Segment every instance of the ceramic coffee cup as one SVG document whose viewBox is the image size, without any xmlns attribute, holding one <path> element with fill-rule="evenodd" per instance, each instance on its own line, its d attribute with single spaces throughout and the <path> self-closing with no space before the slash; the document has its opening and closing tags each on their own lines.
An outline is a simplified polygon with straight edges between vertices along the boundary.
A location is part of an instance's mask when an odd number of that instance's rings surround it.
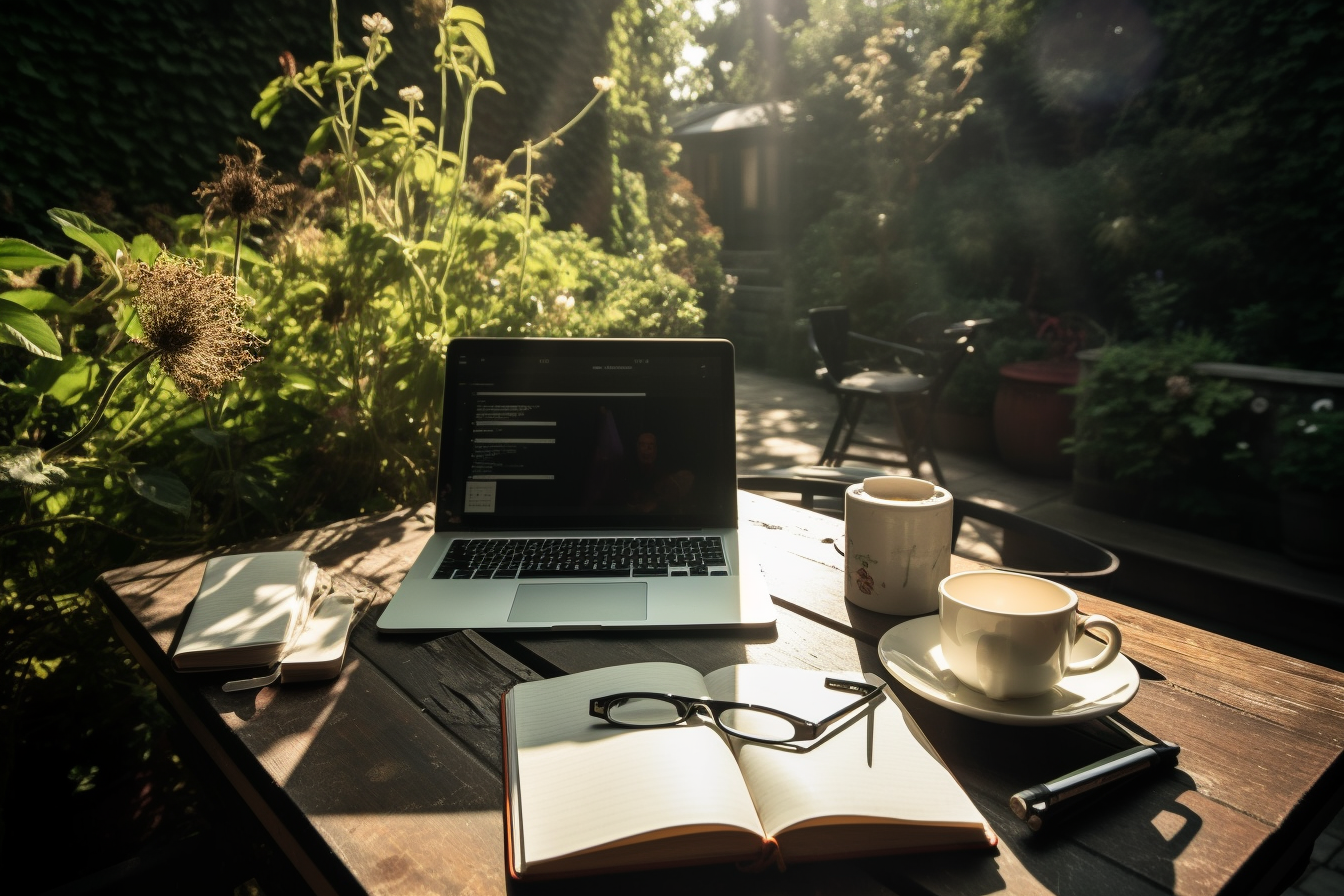
<svg viewBox="0 0 1344 896">
<path fill-rule="evenodd" d="M 948 666 L 961 682 L 998 700 L 1035 696 L 1049 691 L 1066 676 L 1102 668 L 1120 653 L 1121 634 L 1113 620 L 1097 615 L 1078 617 L 1078 595 L 1071 589 L 1047 579 L 999 570 L 978 570 L 950 575 L 939 583 L 939 623 L 942 651 Z M 1107 641 L 1104 651 L 1090 659 L 1071 663 L 1072 648 L 1085 631 L 1103 631 Z"/>
<path fill-rule="evenodd" d="M 938 584 L 950 571 L 953 498 L 945 489 L 922 479 L 894 476 L 870 477 L 847 488 L 845 499 L 845 598 L 861 607 L 883 613 L 907 616 L 931 613 L 938 609 Z"/>
</svg>

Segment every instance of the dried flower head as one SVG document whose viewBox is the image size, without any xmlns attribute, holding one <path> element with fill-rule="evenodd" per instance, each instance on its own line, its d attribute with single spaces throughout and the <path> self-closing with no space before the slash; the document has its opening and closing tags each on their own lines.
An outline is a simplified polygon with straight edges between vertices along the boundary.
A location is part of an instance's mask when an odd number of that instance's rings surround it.
<svg viewBox="0 0 1344 896">
<path fill-rule="evenodd" d="M 218 181 L 202 183 L 194 194 L 203 201 L 208 200 L 206 207 L 206 218 L 230 217 L 240 221 L 250 221 L 260 219 L 277 210 L 286 196 L 293 191 L 294 185 L 276 183 L 274 175 L 268 176 L 263 173 L 261 151 L 253 144 L 239 137 L 240 156 L 224 154 L 219 157 L 223 170 Z"/>
<path fill-rule="evenodd" d="M 243 327 L 240 309 L 248 303 L 235 294 L 232 278 L 221 274 L 203 274 L 198 262 L 162 252 L 151 266 L 138 262 L 134 278 L 140 290 L 133 301 L 144 335 L 135 341 L 159 352 L 158 363 L 184 393 L 200 401 L 229 381 L 239 379 L 245 368 L 261 359 L 253 352 L 266 342 Z"/>
<path fill-rule="evenodd" d="M 413 25 L 418 28 L 434 28 L 443 17 L 446 7 L 444 0 L 413 0 L 412 7 Z"/>
<path fill-rule="evenodd" d="M 412 85 L 403 88 L 398 91 L 398 95 L 400 99 L 406 102 L 411 102 L 420 103 L 424 98 L 424 93 L 420 87 Z"/>
<path fill-rule="evenodd" d="M 1165 384 L 1169 396 L 1176 399 L 1182 399 L 1190 397 L 1193 391 L 1191 382 L 1188 377 L 1179 375 L 1173 375 L 1167 379 Z"/>
<path fill-rule="evenodd" d="M 292 52 L 285 50 L 278 58 L 279 63 L 283 74 L 287 77 L 292 78 L 296 76 L 297 72 L 297 62 Z"/>
<path fill-rule="evenodd" d="M 365 30 L 373 33 L 386 34 L 393 30 L 393 24 L 384 16 L 380 12 L 376 12 L 371 15 L 364 15 L 362 18 L 362 24 Z"/>
<path fill-rule="evenodd" d="M 606 92 L 612 89 L 615 85 L 615 80 L 608 76 L 597 76 L 593 78 L 593 87 L 600 92 Z"/>
</svg>

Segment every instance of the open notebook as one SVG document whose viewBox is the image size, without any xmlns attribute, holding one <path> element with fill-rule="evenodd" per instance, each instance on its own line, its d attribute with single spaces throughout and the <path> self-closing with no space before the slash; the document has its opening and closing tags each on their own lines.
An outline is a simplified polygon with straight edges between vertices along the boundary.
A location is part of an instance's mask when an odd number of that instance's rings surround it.
<svg viewBox="0 0 1344 896">
<path fill-rule="evenodd" d="M 692 722 L 668 728 L 623 729 L 588 715 L 588 700 L 625 691 L 646 691 L 747 702 L 779 708 L 816 721 L 851 701 L 853 695 L 824 688 L 826 675 L 880 682 L 876 677 L 751 665 L 730 666 L 702 676 L 688 666 L 644 662 L 516 685 L 503 699 L 510 874 L 522 879 L 692 864 L 789 862 L 944 849 L 988 847 L 998 843 L 982 817 L 892 693 L 842 727 L 828 731 L 808 749 L 760 745 L 726 737 L 710 724 Z"/>
</svg>

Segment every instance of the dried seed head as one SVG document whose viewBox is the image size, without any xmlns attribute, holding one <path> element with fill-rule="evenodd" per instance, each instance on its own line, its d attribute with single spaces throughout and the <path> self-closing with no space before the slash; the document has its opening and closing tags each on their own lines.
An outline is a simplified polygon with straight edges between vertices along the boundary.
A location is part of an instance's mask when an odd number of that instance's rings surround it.
<svg viewBox="0 0 1344 896">
<path fill-rule="evenodd" d="M 287 77 L 292 78 L 296 76 L 297 72 L 297 64 L 296 59 L 291 51 L 285 50 L 278 58 L 279 63 L 283 74 Z"/>
<path fill-rule="evenodd" d="M 283 200 L 295 187 L 291 184 L 275 183 L 275 176 L 265 176 L 261 165 L 263 157 L 259 148 L 240 137 L 238 143 L 240 151 L 238 156 L 224 154 L 219 157 L 223 168 L 219 181 L 202 182 L 194 194 L 203 201 L 208 200 L 206 207 L 206 218 L 229 217 L 242 221 L 251 221 L 263 218 L 280 208 Z"/>
<path fill-rule="evenodd" d="M 381 12 L 376 12 L 371 15 L 365 15 L 361 18 L 364 29 L 373 33 L 386 34 L 393 30 L 393 25 Z"/>
<path fill-rule="evenodd" d="M 424 98 L 424 93 L 420 87 L 412 85 L 399 90 L 398 95 L 400 99 L 406 102 L 411 102 L 420 103 Z"/>
<path fill-rule="evenodd" d="M 253 352 L 266 342 L 243 327 L 240 309 L 249 303 L 235 295 L 232 278 L 219 274 L 203 274 L 198 262 L 161 252 L 153 266 L 136 263 L 135 281 L 140 289 L 133 301 L 144 335 L 135 341 L 160 352 L 158 363 L 184 393 L 199 401 L 219 390 L 226 382 L 239 379 L 245 368 L 261 359 Z"/>
</svg>

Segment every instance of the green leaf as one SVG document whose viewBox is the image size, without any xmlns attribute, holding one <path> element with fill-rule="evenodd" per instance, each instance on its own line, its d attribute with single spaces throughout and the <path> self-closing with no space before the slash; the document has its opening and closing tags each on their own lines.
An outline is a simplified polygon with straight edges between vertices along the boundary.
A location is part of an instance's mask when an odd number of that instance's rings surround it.
<svg viewBox="0 0 1344 896">
<path fill-rule="evenodd" d="M 215 431 L 205 427 L 196 427 L 191 429 L 191 435 L 199 441 L 208 446 L 221 452 L 226 450 L 230 443 L 229 434 Z"/>
<path fill-rule="evenodd" d="M 117 252 L 128 250 L 123 239 L 112 231 L 97 224 L 81 213 L 61 208 L 53 208 L 48 211 L 50 218 L 59 226 L 67 237 L 91 249 L 111 263 L 115 263 Z"/>
<path fill-rule="evenodd" d="M 191 494 L 187 487 L 177 475 L 167 470 L 151 467 L 142 467 L 131 471 L 128 477 L 129 484 L 135 492 L 151 502 L 186 517 L 190 515 L 191 505 Z"/>
<path fill-rule="evenodd" d="M 38 356 L 59 360 L 62 356 L 58 340 L 48 325 L 37 315 L 20 304 L 0 298 L 0 342 L 16 345 Z"/>
<path fill-rule="evenodd" d="M 330 82 L 340 75 L 357 71 L 365 66 L 365 58 L 357 56 L 346 56 L 338 60 L 328 67 L 322 74 L 322 80 Z"/>
<path fill-rule="evenodd" d="M 66 260 L 19 238 L 0 238 L 0 269 L 15 271 L 22 271 L 37 267 L 48 267 L 64 265 Z"/>
<path fill-rule="evenodd" d="M 31 363 L 24 372 L 23 379 L 28 388 L 37 393 L 49 396 L 62 405 L 67 406 L 76 402 L 96 386 L 100 370 L 86 355 L 73 354 L 56 361 L 44 359 Z"/>
<path fill-rule="evenodd" d="M 122 303 L 115 316 L 118 328 L 122 330 L 126 336 L 132 339 L 137 339 L 143 336 L 143 328 L 134 307 L 127 303 Z"/>
<path fill-rule="evenodd" d="M 0 483 L 10 483 L 27 488 L 49 488 L 59 486 L 68 476 L 62 468 L 42 461 L 40 449 L 23 447 L 0 447 Z"/>
<path fill-rule="evenodd" d="M 129 255 L 136 260 L 148 265 L 152 265 L 160 254 L 162 250 L 158 243 L 151 235 L 142 233 L 134 237 L 130 245 Z"/>
<path fill-rule="evenodd" d="M 327 117 L 320 122 L 317 128 L 310 137 L 305 149 L 306 156 L 316 156 L 324 149 L 332 133 L 332 117 Z"/>
<path fill-rule="evenodd" d="M 484 27 L 485 23 L 483 16 L 476 10 L 470 7 L 454 6 L 449 12 L 448 18 L 450 22 L 472 22 L 479 26 Z"/>
<path fill-rule="evenodd" d="M 457 24 L 467 41 L 476 52 L 485 67 L 487 73 L 493 75 L 495 71 L 494 63 L 485 34 L 477 25 L 467 21 L 463 21 Z"/>
<path fill-rule="evenodd" d="M 47 291 L 39 289 L 18 289 L 0 293 L 0 298 L 20 305 L 34 312 L 67 312 L 71 310 L 69 303 L 57 296 Z"/>
</svg>

